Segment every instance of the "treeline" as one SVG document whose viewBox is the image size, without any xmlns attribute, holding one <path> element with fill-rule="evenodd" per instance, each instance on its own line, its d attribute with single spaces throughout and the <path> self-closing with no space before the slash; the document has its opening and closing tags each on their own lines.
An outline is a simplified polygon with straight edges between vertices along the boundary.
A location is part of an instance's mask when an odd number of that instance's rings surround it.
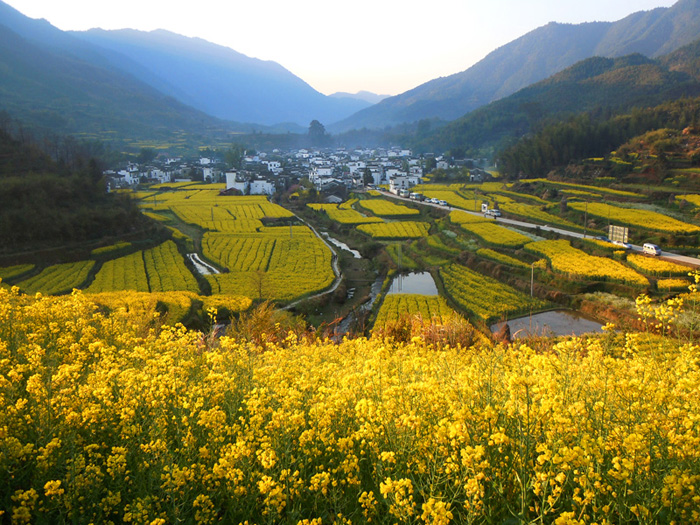
<svg viewBox="0 0 700 525">
<path fill-rule="evenodd" d="M 107 193 L 104 178 L 101 158 L 89 155 L 100 151 L 99 145 L 80 142 L 72 138 L 46 137 L 37 138 L 16 122 L 6 118 L 0 118 L 0 251 L 9 252 L 25 249 L 37 248 L 96 239 L 111 235 L 119 235 L 141 228 L 142 218 L 135 203 L 123 195 Z"/>
<path fill-rule="evenodd" d="M 545 175 L 553 169 L 593 157 L 604 157 L 634 137 L 655 129 L 666 128 L 681 130 L 689 126 L 696 126 L 700 120 L 700 98 L 682 99 L 651 108 L 638 108 L 625 115 L 603 118 L 599 118 L 593 113 L 587 113 L 573 117 L 567 121 L 547 126 L 539 132 L 523 138 L 514 145 L 505 149 L 498 157 L 499 170 L 505 175 L 511 178 L 541 176 Z"/>
</svg>

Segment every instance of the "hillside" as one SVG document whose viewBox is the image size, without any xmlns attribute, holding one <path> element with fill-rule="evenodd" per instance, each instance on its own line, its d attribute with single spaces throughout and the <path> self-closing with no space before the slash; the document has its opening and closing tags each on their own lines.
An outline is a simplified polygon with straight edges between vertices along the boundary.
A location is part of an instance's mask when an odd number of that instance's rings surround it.
<svg viewBox="0 0 700 525">
<path fill-rule="evenodd" d="M 430 136 L 414 144 L 417 149 L 440 151 L 462 149 L 474 154 L 490 154 L 547 122 L 564 118 L 577 113 L 595 110 L 605 112 L 623 112 L 635 106 L 654 106 L 669 100 L 700 95 L 700 78 L 693 76 L 694 65 L 700 58 L 700 43 L 695 43 L 655 61 L 638 54 L 613 59 L 597 57 L 584 60 L 557 74 L 455 120 Z"/>
<path fill-rule="evenodd" d="M 699 159 L 696 123 L 700 120 L 700 98 L 681 99 L 652 107 L 634 109 L 630 112 L 605 118 L 589 113 L 578 115 L 567 121 L 554 123 L 531 135 L 524 137 L 499 155 L 498 160 L 501 171 L 508 177 L 540 176 L 554 170 L 559 172 L 568 171 L 576 178 L 592 176 L 627 176 L 654 184 L 659 184 L 676 169 L 698 167 Z M 585 159 L 603 159 L 592 163 Z"/>
<path fill-rule="evenodd" d="M 183 132 L 191 134 L 225 134 L 232 126 L 189 107 L 131 77 L 89 63 L 69 55 L 57 54 L 42 46 L 33 44 L 5 26 L 0 26 L 0 67 L 4 72 L 0 79 L 0 108 L 29 125 L 59 133 L 70 133 L 107 139 L 120 138 L 173 139 Z"/>
<path fill-rule="evenodd" d="M 695 486 L 700 462 L 697 349 L 685 339 L 611 330 L 604 336 L 555 341 L 536 338 L 509 346 L 478 342 L 464 346 L 429 342 L 419 335 L 406 342 L 381 337 L 345 339 L 340 343 L 271 330 L 258 344 L 232 329 L 224 338 L 179 327 L 157 328 L 158 311 L 134 304 L 134 293 L 121 296 L 131 308 L 115 307 L 110 315 L 96 309 L 97 296 L 21 297 L 0 288 L 0 403 L 6 452 L 0 459 L 3 470 L 22 474 L 8 477 L 0 489 L 0 503 L 15 518 L 37 523 L 159 522 L 318 524 L 327 522 L 392 524 L 400 522 L 475 523 L 692 523 L 698 520 Z"/>
<path fill-rule="evenodd" d="M 145 223 L 135 204 L 124 195 L 106 193 L 99 162 L 77 153 L 71 158 L 63 158 L 61 163 L 56 163 L 30 140 L 15 138 L 5 130 L 0 130 L 0 200 L 3 204 L 0 208 L 0 253 L 63 247 L 64 256 L 70 258 L 70 251 L 65 249 L 74 243 L 102 239 L 112 236 L 132 233 L 145 227 Z M 75 144 L 73 150 L 80 150 Z"/>
<path fill-rule="evenodd" d="M 700 32 L 700 4 L 695 0 L 681 0 L 670 8 L 661 8 L 633 14 L 617 22 L 596 22 L 575 25 L 552 23 L 534 30 L 494 51 L 465 71 L 430 81 L 407 92 L 387 99 L 329 128 L 333 132 L 365 127 L 376 128 L 437 117 L 446 120 L 452 120 L 489 103 L 507 96 L 548 77 L 584 59 L 594 56 L 619 57 L 633 53 L 639 53 L 651 57 L 663 55 L 695 40 Z"/>
<path fill-rule="evenodd" d="M 205 113 L 222 119 L 267 125 L 290 122 L 306 127 L 314 119 L 324 122 L 334 122 L 370 105 L 368 101 L 346 97 L 329 97 L 320 93 L 277 63 L 248 57 L 229 48 L 213 44 L 202 39 L 186 37 L 162 30 L 146 32 L 127 29 L 114 31 L 95 29 L 85 32 L 70 32 L 76 39 L 93 45 L 102 52 L 113 65 L 166 94 Z"/>
<path fill-rule="evenodd" d="M 275 62 L 261 61 L 199 39 L 189 38 L 164 31 L 142 32 L 132 30 L 114 31 L 63 32 L 44 20 L 30 19 L 8 5 L 0 1 L 0 24 L 3 28 L 0 52 L 0 67 L 9 73 L 0 78 L 0 107 L 29 124 L 42 127 L 56 133 L 81 133 L 106 139 L 130 137 L 182 143 L 183 136 L 225 137 L 228 132 L 303 132 L 314 119 L 328 122 L 341 119 L 371 104 L 367 101 L 344 97 L 326 97 Z"/>
</svg>

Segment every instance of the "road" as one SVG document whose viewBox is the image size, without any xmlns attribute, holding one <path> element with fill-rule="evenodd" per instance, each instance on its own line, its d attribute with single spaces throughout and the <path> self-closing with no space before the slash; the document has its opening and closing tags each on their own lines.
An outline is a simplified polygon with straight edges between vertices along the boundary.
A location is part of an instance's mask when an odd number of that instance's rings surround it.
<svg viewBox="0 0 700 525">
<path fill-rule="evenodd" d="M 592 236 L 581 233 L 547 225 L 536 224 L 523 221 L 510 219 L 501 217 L 497 218 L 493 218 L 494 221 L 513 226 L 530 229 L 537 229 L 575 238 L 592 238 Z M 423 201 L 418 201 L 398 196 L 386 190 L 380 189 L 379 191 L 386 196 L 398 200 L 430 206 L 449 211 L 458 210 L 478 216 L 483 216 L 482 213 L 472 211 L 452 206 L 443 206 Z M 700 259 L 695 257 L 686 256 L 666 251 L 662 251 L 660 257 L 664 259 L 684 265 L 688 265 L 696 267 L 700 267 Z M 637 252 L 643 253 L 642 246 L 635 245 L 631 245 L 631 250 Z"/>
</svg>

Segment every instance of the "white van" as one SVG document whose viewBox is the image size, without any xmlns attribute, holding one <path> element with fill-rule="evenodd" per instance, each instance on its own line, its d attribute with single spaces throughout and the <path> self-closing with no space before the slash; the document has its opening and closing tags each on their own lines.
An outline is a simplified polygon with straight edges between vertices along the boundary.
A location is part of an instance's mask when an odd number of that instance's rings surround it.
<svg viewBox="0 0 700 525">
<path fill-rule="evenodd" d="M 652 255 L 656 256 L 661 255 L 661 249 L 656 244 L 648 243 L 644 243 L 643 248 L 643 253 L 645 254 Z"/>
</svg>

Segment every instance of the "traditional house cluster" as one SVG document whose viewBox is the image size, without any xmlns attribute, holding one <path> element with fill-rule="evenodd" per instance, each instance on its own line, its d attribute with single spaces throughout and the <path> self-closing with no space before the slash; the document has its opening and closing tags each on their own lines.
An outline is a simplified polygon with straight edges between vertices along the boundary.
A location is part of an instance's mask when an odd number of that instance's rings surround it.
<svg viewBox="0 0 700 525">
<path fill-rule="evenodd" d="M 302 149 L 286 151 L 276 150 L 244 155 L 241 164 L 234 170 L 212 152 L 193 159 L 159 156 L 145 166 L 131 162 L 117 169 L 106 172 L 110 188 L 131 187 L 145 183 L 164 183 L 182 181 L 225 182 L 227 191 L 250 195 L 269 195 L 287 188 L 305 178 L 319 191 L 329 193 L 361 187 L 384 186 L 396 193 L 403 189 L 407 190 L 421 182 L 427 166 L 445 169 L 456 167 L 447 159 L 430 154 L 417 157 L 408 149 L 358 149 L 350 150 L 340 148 L 331 150 Z M 483 178 L 485 173 L 475 169 L 474 178 Z"/>
</svg>

